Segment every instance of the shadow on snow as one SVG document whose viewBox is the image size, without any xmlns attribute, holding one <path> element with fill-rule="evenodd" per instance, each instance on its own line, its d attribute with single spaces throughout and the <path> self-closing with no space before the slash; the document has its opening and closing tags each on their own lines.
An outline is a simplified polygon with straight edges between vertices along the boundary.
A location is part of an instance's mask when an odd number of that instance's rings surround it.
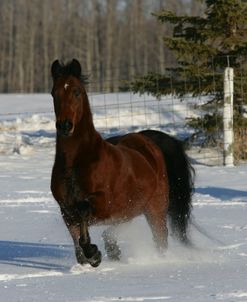
<svg viewBox="0 0 247 302">
<path fill-rule="evenodd" d="M 247 202 L 247 191 L 238 190 L 225 188 L 217 187 L 205 187 L 203 188 L 196 188 L 196 193 L 207 195 L 209 195 L 215 198 L 217 198 L 225 201 L 231 199 L 238 198 L 243 199 L 242 202 Z"/>
<path fill-rule="evenodd" d="M 70 267 L 60 263 L 64 263 L 63 259 L 69 259 L 73 255 L 73 251 L 72 246 L 68 245 L 62 245 L 34 243 L 21 242 L 7 241 L 0 241 L 0 263 L 5 264 L 18 266 L 23 267 L 36 268 L 50 270 L 54 269 L 62 271 L 66 271 L 70 269 Z"/>
</svg>

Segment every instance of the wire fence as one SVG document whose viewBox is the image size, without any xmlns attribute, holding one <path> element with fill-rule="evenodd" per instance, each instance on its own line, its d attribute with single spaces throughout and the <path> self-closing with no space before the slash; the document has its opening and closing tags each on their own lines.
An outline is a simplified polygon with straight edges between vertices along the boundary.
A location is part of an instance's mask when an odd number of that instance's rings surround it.
<svg viewBox="0 0 247 302">
<path fill-rule="evenodd" d="M 224 91 L 224 68 L 215 65 L 215 58 L 212 58 L 211 70 L 207 71 L 210 73 L 210 92 L 204 90 L 205 84 L 198 70 L 198 78 L 184 77 L 184 89 L 176 94 L 176 88 L 174 74 L 166 71 L 164 74 L 169 81 L 170 89 L 173 93 L 161 97 L 157 100 L 149 95 L 143 95 L 141 98 L 135 95 L 130 94 L 129 98 L 122 102 L 119 91 L 117 94 L 115 106 L 105 101 L 107 94 L 101 93 L 104 95 L 102 103 L 96 102 L 94 111 L 97 112 L 102 107 L 106 114 L 105 124 L 99 122 L 100 130 L 111 132 L 111 126 L 114 125 L 113 130 L 118 131 L 127 127 L 134 131 L 150 128 L 159 129 L 177 137 L 187 142 L 188 151 L 195 160 L 201 163 L 212 164 L 222 164 L 224 160 L 224 137 L 227 131 L 223 129 L 225 120 L 223 113 Z M 247 87 L 246 82 L 247 76 L 246 59 L 230 56 L 220 57 L 221 65 L 227 67 L 234 63 L 237 66 L 234 71 L 234 107 L 232 119 L 234 123 L 233 129 L 235 138 L 233 146 L 235 164 L 247 160 Z M 121 87 L 123 81 L 113 79 L 107 79 L 113 82 L 110 86 L 116 86 Z M 92 82 L 89 87 L 89 91 L 94 91 L 96 83 Z M 191 84 L 197 89 L 194 97 L 190 89 Z M 97 98 L 92 92 L 92 99 Z M 193 126 L 197 120 L 196 128 Z M 157 84 L 157 90 L 161 89 Z M 177 96 L 183 94 L 182 98 Z"/>
<path fill-rule="evenodd" d="M 94 81 L 93 72 L 91 74 L 91 79 L 87 87 L 88 94 L 94 117 L 94 122 L 97 129 L 105 137 L 132 132 L 136 132 L 146 129 L 154 129 L 163 131 L 186 142 L 187 152 L 195 162 L 211 165 L 221 165 L 223 162 L 223 111 L 222 102 L 219 101 L 210 103 L 218 94 L 219 85 L 223 86 L 223 71 L 216 70 L 212 66 L 212 85 L 213 89 L 209 95 L 202 90 L 201 78 L 198 76 L 196 85 L 199 92 L 195 97 L 189 90 L 186 94 L 186 89 L 191 85 L 190 78 L 184 78 L 184 89 L 185 93 L 182 98 L 174 93 L 164 96 L 163 95 L 158 99 L 151 95 L 145 94 L 141 95 L 132 93 L 129 91 L 122 92 L 122 88 L 126 82 L 125 79 L 118 78 L 106 79 L 101 79 L 100 84 L 103 87 L 101 92 L 96 92 L 100 82 Z M 0 135 L 8 132 L 9 136 L 15 137 L 16 133 L 24 133 L 27 137 L 31 131 L 32 137 L 45 136 L 54 141 L 55 138 L 54 117 L 51 95 L 45 94 L 36 103 L 31 106 L 29 111 L 26 106 L 20 110 L 10 106 L 0 114 Z M 236 163 L 247 159 L 247 147 L 246 143 L 247 133 L 247 128 L 243 118 L 243 122 L 238 124 L 234 129 L 234 151 Z M 237 83 L 238 89 L 238 93 L 233 96 L 238 98 L 239 107 L 235 106 L 235 110 L 239 111 L 246 120 L 247 116 L 247 100 L 246 102 L 247 91 L 245 82 L 246 74 L 245 63 L 241 63 L 237 77 L 239 78 Z M 200 125 L 196 128 L 190 123 L 191 119 L 198 120 L 199 124 L 201 119 L 208 115 L 215 115 L 213 127 L 206 135 L 203 131 L 203 120 L 200 130 Z M 18 119 L 30 124 L 36 121 L 30 120 L 35 116 L 41 116 L 45 119 L 39 121 L 40 130 L 36 127 L 32 132 L 28 127 L 18 127 Z M 2 139 L 2 141 L 0 136 L 0 146 L 13 144 L 10 139 Z M 170 79 L 171 91 L 175 91 L 173 74 L 171 72 Z M 35 98 L 35 96 L 30 96 L 24 95 L 20 102 L 24 101 L 28 98 Z M 109 87 L 114 87 L 114 93 L 108 93 Z M 6 97 L 0 97 L 0 102 L 7 102 Z M 14 95 L 9 95 L 9 99 L 18 97 Z M 206 102 L 210 105 L 206 108 L 205 106 Z M 43 101 L 44 106 L 39 106 Z M 8 125 L 7 120 L 12 121 Z M 39 142 L 44 142 L 44 139 Z"/>
</svg>

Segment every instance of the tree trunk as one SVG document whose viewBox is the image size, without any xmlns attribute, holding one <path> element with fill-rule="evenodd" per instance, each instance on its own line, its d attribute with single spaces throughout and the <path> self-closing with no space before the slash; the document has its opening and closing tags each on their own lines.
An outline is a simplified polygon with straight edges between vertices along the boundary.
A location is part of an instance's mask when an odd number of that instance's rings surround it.
<svg viewBox="0 0 247 302">
<path fill-rule="evenodd" d="M 116 24 L 115 25 L 116 4 L 116 0 L 107 0 L 107 15 L 106 36 L 106 64 L 105 91 L 108 92 L 112 92 L 113 90 L 114 76 L 114 68 L 116 68 L 115 64 L 114 63 L 114 37 L 116 40 L 116 36 L 114 36 L 114 31 Z"/>
<path fill-rule="evenodd" d="M 14 48 L 13 50 L 14 42 L 13 34 L 14 30 L 14 12 L 13 1 L 10 0 L 8 3 L 8 10 L 9 20 L 8 30 L 9 28 L 8 35 L 8 49 L 7 60 L 8 64 L 7 71 L 7 90 L 8 92 L 12 91 L 12 78 L 13 66 Z"/>
<path fill-rule="evenodd" d="M 49 14 L 49 10 L 47 0 L 43 0 L 42 3 L 42 25 L 43 45 L 43 57 L 44 67 L 43 69 L 44 77 L 43 91 L 47 92 L 49 89 L 49 79 L 50 75 L 49 70 L 49 61 L 48 46 L 49 48 L 48 39 L 48 30 Z"/>
</svg>

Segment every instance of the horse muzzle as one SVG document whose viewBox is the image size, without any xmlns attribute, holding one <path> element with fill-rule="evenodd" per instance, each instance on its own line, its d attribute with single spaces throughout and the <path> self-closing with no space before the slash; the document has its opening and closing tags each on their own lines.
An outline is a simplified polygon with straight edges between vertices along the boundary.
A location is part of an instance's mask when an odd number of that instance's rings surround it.
<svg viewBox="0 0 247 302">
<path fill-rule="evenodd" d="M 73 125 L 72 121 L 71 121 L 67 119 L 63 121 L 57 121 L 56 124 L 57 133 L 62 136 L 71 136 L 73 133 L 74 126 Z"/>
</svg>

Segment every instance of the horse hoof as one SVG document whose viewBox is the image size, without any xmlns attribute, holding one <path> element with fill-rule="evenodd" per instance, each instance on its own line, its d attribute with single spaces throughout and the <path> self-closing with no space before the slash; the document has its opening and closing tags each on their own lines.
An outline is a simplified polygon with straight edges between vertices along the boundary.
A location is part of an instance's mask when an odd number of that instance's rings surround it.
<svg viewBox="0 0 247 302">
<path fill-rule="evenodd" d="M 78 263 L 82 265 L 84 265 L 88 263 L 87 259 L 84 254 L 83 250 L 81 248 L 77 248 L 76 251 L 76 258 Z"/>
<path fill-rule="evenodd" d="M 117 246 L 119 245 L 110 245 L 112 246 L 107 246 L 105 247 L 107 255 L 108 258 L 113 261 L 119 261 L 121 256 L 121 251 L 119 247 Z"/>
<path fill-rule="evenodd" d="M 85 258 L 86 258 L 87 263 L 89 263 L 92 267 L 96 267 L 100 264 L 102 259 L 102 255 L 98 248 L 95 244 L 88 244 L 81 246 L 83 250 Z"/>
<path fill-rule="evenodd" d="M 98 250 L 96 254 L 95 255 L 88 259 L 87 260 L 89 264 L 93 267 L 98 267 L 100 264 L 102 259 L 102 255 L 100 251 Z"/>
</svg>

